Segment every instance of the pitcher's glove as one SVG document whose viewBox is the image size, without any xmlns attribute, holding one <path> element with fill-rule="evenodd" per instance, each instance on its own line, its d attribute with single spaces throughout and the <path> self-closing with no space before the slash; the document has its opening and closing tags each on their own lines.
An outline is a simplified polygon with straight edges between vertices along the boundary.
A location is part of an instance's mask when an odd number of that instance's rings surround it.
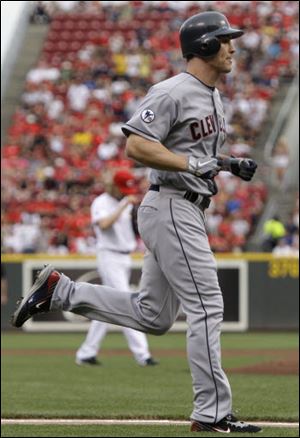
<svg viewBox="0 0 300 438">
<path fill-rule="evenodd" d="M 226 158 L 218 158 L 218 164 L 221 168 L 221 170 L 228 171 L 246 181 L 250 181 L 253 177 L 255 173 L 257 168 L 257 164 L 254 160 L 250 159 L 230 157 Z"/>
<path fill-rule="evenodd" d="M 188 157 L 188 172 L 194 174 L 194 175 L 203 179 L 210 179 L 214 177 L 218 174 L 221 169 L 221 167 L 218 163 L 218 159 L 215 157 L 208 157 L 204 159 L 200 159 L 193 156 Z"/>
</svg>

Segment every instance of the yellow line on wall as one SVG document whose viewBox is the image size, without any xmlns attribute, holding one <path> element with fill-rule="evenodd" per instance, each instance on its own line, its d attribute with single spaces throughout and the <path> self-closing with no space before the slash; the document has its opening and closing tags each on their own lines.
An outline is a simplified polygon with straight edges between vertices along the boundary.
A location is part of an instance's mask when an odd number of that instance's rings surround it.
<svg viewBox="0 0 300 438">
<path fill-rule="evenodd" d="M 84 255 L 80 254 L 64 255 L 59 255 L 43 253 L 37 254 L 1 254 L 1 262 L 10 263 L 19 263 L 30 260 L 38 260 L 49 261 L 49 262 L 57 260 L 95 260 L 96 257 L 93 255 Z M 222 260 L 222 259 L 233 260 L 243 260 L 257 262 L 267 261 L 266 262 L 276 259 L 280 257 L 276 257 L 270 253 L 218 253 L 220 254 L 215 254 L 216 258 Z M 140 253 L 133 253 L 131 257 L 135 260 L 142 260 L 144 254 Z M 286 259 L 285 256 L 281 258 Z"/>
</svg>

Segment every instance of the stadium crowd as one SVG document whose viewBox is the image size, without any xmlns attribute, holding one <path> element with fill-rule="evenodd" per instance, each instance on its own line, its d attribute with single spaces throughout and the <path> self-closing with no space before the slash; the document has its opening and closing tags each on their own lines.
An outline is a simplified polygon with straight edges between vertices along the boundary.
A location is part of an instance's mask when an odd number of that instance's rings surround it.
<svg viewBox="0 0 300 438">
<path fill-rule="evenodd" d="M 20 104 L 15 113 L 2 153 L 2 252 L 95 253 L 95 242 L 90 223 L 90 206 L 94 198 L 103 191 L 103 176 L 117 168 L 130 167 L 140 179 L 141 187 L 147 187 L 147 170 L 124 155 L 125 139 L 119 127 L 133 114 L 146 90 L 154 83 L 184 70 L 185 64 L 181 57 L 177 29 L 187 17 L 203 10 L 216 9 L 226 14 L 232 26 L 243 28 L 246 35 L 236 41 L 237 56 L 232 74 L 225 77 L 219 85 L 226 108 L 228 138 L 223 153 L 251 157 L 256 146 L 256 140 L 263 129 L 271 106 L 282 81 L 290 81 L 296 73 L 298 53 L 298 2 L 288 1 L 133 1 L 129 2 L 85 1 L 37 2 L 31 18 L 32 23 L 49 23 L 49 31 L 38 62 L 28 73 Z M 212 249 L 217 252 L 243 251 L 263 209 L 268 194 L 265 186 L 257 177 L 252 184 L 246 183 L 222 171 L 218 177 L 219 192 L 214 198 L 207 215 L 207 223 Z"/>
</svg>

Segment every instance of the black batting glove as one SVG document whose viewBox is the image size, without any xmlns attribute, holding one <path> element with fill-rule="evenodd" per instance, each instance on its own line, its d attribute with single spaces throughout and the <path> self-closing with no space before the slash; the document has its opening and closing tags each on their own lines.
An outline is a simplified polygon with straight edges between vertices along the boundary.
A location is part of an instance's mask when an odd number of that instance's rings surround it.
<svg viewBox="0 0 300 438">
<path fill-rule="evenodd" d="M 235 162 L 231 163 L 231 172 L 235 175 L 246 181 L 250 181 L 253 177 L 256 171 L 257 167 L 257 165 L 255 161 L 251 159 L 244 159 L 237 163 Z"/>
<path fill-rule="evenodd" d="M 253 177 L 255 173 L 257 168 L 257 164 L 254 160 L 250 159 L 238 158 L 233 157 L 229 157 L 224 159 L 218 159 L 218 164 L 221 166 L 222 170 L 229 171 L 234 175 L 235 175 L 246 181 L 250 181 Z"/>
</svg>

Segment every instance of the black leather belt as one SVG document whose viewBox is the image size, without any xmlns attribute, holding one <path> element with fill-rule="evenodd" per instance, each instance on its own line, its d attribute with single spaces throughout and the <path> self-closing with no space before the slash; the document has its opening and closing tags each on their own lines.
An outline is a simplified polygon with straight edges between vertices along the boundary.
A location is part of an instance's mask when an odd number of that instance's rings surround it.
<svg viewBox="0 0 300 438">
<path fill-rule="evenodd" d="M 186 191 L 183 197 L 193 203 L 196 203 L 197 199 L 198 201 L 199 194 L 195 192 L 190 191 Z M 211 201 L 209 197 L 204 196 L 202 200 L 199 205 L 200 208 L 204 210 L 209 207 Z M 149 188 L 149 190 L 160 192 L 160 187 L 159 185 L 151 184 Z"/>
</svg>

